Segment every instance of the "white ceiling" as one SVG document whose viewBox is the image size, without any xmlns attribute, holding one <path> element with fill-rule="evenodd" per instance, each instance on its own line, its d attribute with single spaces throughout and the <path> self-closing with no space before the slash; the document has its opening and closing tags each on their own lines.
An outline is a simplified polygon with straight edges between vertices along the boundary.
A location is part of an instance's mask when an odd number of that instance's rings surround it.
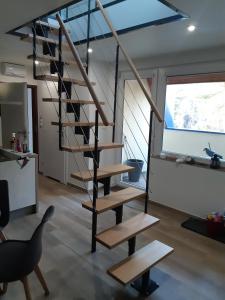
<svg viewBox="0 0 225 300">
<path fill-rule="evenodd" d="M 17 27 L 38 17 L 67 3 L 71 2 L 71 0 L 27 0 L 1 0 L 0 21 L 0 33 L 4 33 L 9 31 Z"/>
<path fill-rule="evenodd" d="M 154 26 L 131 32 L 121 36 L 121 40 L 123 44 L 127 49 L 132 58 L 140 58 L 178 52 L 217 47 L 225 45 L 225 0 L 169 0 L 169 2 L 190 16 L 190 19 L 175 22 L 158 26 Z M 102 47 L 108 49 L 110 42 L 109 40 L 105 40 L 105 44 L 96 45 L 96 52 L 100 52 Z M 191 23 L 197 25 L 197 30 L 192 33 L 188 32 L 186 28 Z"/>
<path fill-rule="evenodd" d="M 169 2 L 190 16 L 190 19 L 162 25 L 150 27 L 128 33 L 120 37 L 124 45 L 128 50 L 129 54 L 134 58 L 139 58 L 162 55 L 172 53 L 183 52 L 225 46 L 225 0 L 169 0 Z M 0 23 L 0 33 L 5 32 L 49 11 L 54 8 L 71 1 L 69 0 L 25 0 L 15 1 L 9 0 L 5 1 L 1 0 Z M 1 46 L 0 49 L 0 60 L 15 62 L 25 63 L 25 59 L 26 55 L 31 53 L 31 45 L 19 41 L 17 37 L 1 34 L 0 39 Z M 113 58 L 112 53 L 112 39 L 108 39 L 92 43 L 94 50 L 94 54 L 98 59 Z M 196 32 L 190 33 L 185 28 L 191 23 L 195 24 L 197 28 Z"/>
</svg>

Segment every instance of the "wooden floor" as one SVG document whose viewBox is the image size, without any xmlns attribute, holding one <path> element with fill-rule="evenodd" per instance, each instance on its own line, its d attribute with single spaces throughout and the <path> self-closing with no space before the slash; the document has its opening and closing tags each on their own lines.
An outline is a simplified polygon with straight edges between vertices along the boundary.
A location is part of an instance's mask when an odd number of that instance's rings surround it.
<svg viewBox="0 0 225 300">
<path fill-rule="evenodd" d="M 40 212 L 36 215 L 32 215 L 11 221 L 5 231 L 9 238 L 29 238 L 34 228 L 37 224 L 46 208 L 51 204 L 55 205 L 56 212 L 51 222 L 47 225 L 44 237 L 43 250 L 43 256 L 40 265 L 48 284 L 51 293 L 48 299 L 67 300 L 89 300 L 93 299 L 100 300 L 111 300 L 142 299 L 135 290 L 128 286 L 125 288 L 111 278 L 105 271 L 110 267 L 127 256 L 127 243 L 125 243 L 111 251 L 98 244 L 98 253 L 90 254 L 91 220 L 91 213 L 81 207 L 81 201 L 89 199 L 87 195 L 72 188 L 64 186 L 44 177 L 40 177 Z M 181 228 L 180 223 L 186 219 L 186 215 L 164 208 L 151 205 L 151 214 L 161 219 L 160 223 L 139 236 L 137 240 L 137 249 L 153 240 L 157 239 L 175 248 L 175 253 L 159 264 L 152 272 L 152 277 L 160 284 L 160 288 L 147 299 L 158 300 L 166 299 L 177 300 L 225 300 L 225 245 Z M 5 300 L 24 300 L 25 296 L 21 283 L 10 283 L 7 295 L 1 298 Z M 46 299 L 36 278 L 33 274 L 29 277 L 34 300 Z M 143 204 L 139 202 L 131 202 L 124 208 L 125 220 L 143 210 Z M 99 217 L 100 223 L 99 230 L 105 229 L 107 225 L 114 225 L 114 212 L 107 212 Z"/>
</svg>

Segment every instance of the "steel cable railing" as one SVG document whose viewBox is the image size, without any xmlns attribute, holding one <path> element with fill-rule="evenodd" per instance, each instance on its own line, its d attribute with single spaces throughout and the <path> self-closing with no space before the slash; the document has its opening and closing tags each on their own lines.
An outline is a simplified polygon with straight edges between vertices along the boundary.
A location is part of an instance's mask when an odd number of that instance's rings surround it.
<svg viewBox="0 0 225 300">
<path fill-rule="evenodd" d="M 139 149 L 142 154 L 143 158 L 147 164 L 147 162 L 145 156 L 142 151 L 138 143 L 136 137 L 135 139 L 135 135 L 134 135 L 128 122 L 127 121 L 127 120 L 126 121 L 127 125 L 129 128 L 129 129 L 133 136 Z M 100 87 L 101 85 L 101 80 L 98 80 Z M 113 91 L 110 85 L 110 89 L 113 95 Z M 105 95 L 105 90 L 101 87 L 102 90 Z M 113 110 L 110 105 L 109 106 L 111 110 L 112 112 Z M 96 73 L 95 74 L 96 79 L 98 77 Z M 124 114 L 123 116 L 125 120 L 127 118 L 125 118 Z M 106 98 L 108 102 L 108 98 L 106 96 Z M 133 153 L 133 155 L 135 159 L 135 155 Z M 137 119 L 136 122 L 138 125 Z M 143 134 L 141 130 L 142 136 Z M 146 144 L 147 142 L 145 138 Z M 122 124 L 121 127 L 122 129 Z M 108 103 L 109 105 L 109 102 Z M 140 130 L 140 127 L 139 128 Z"/>
<path fill-rule="evenodd" d="M 107 38 L 107 37 L 97 19 L 93 14 L 92 19 L 96 20 L 95 21 L 96 26 L 97 24 L 98 29 L 100 32 L 100 34 L 104 39 Z M 141 111 L 144 118 L 148 124 L 149 126 L 150 124 L 151 123 L 147 120 L 145 115 L 142 110 L 141 106 L 139 106 L 138 101 L 136 101 L 139 107 L 139 108 Z M 78 23 L 79 27 L 80 27 L 82 32 L 84 35 L 85 37 L 85 34 L 81 27 L 79 21 Z M 70 8 L 71 11 L 72 9 L 72 11 L 76 9 L 74 8 Z M 94 37 L 95 41 L 99 40 L 95 37 L 97 36 Z M 134 96 L 134 97 L 136 100 L 138 99 Z M 112 51 L 111 54 L 113 54 Z M 80 44 L 81 46 L 81 43 Z"/>
<path fill-rule="evenodd" d="M 76 166 L 81 176 L 82 174 L 82 172 L 80 168 L 79 164 L 76 159 L 75 156 L 76 155 L 72 155 L 73 158 Z M 88 193 L 90 199 L 92 202 L 92 198 L 90 193 L 89 192 L 88 185 L 84 180 L 83 182 L 84 186 Z M 52 94 L 48 85 L 48 82 L 49 81 L 45 80 L 44 81 L 47 87 L 50 97 L 53 98 Z M 58 88 L 55 82 L 54 81 L 52 82 L 57 93 L 58 95 Z M 88 171 L 89 171 L 89 167 L 86 162 L 85 158 L 83 158 L 84 164 L 85 164 Z M 79 145 L 79 142 L 75 135 L 73 133 L 72 137 L 73 136 L 77 144 Z M 54 107 L 57 115 L 59 118 L 59 116 L 55 103 L 53 102 Z M 69 122 L 69 119 L 65 109 L 64 110 L 65 115 L 68 119 Z M 68 137 L 67 143 L 68 141 L 69 146 L 71 147 L 70 141 Z M 42 70 L 43 72 L 43 69 L 40 65 L 40 67 Z M 90 170 L 90 174 L 92 177 L 92 174 Z M 36 51 L 36 49 L 32 49 L 35 51 Z M 66 137 L 67 139 L 67 135 L 66 133 Z M 91 152 L 91 147 L 90 150 Z M 64 106 L 63 107 L 64 109 Z"/>
<path fill-rule="evenodd" d="M 146 163 L 147 163 L 146 157 L 145 156 L 142 151 L 132 130 L 124 115 L 123 116 L 124 118 L 130 131 L 133 136 L 133 138 L 134 138 L 137 145 L 142 155 L 142 156 Z M 99 84 L 101 87 L 101 82 L 101 80 L 98 80 L 98 77 L 95 71 L 94 70 L 95 76 L 96 77 Z M 112 112 L 113 110 L 108 100 L 108 99 L 107 95 L 106 98 L 108 103 L 111 110 Z M 141 175 L 144 179 L 145 182 L 146 180 L 145 175 L 141 173 Z M 105 95 L 105 91 L 102 87 L 101 88 L 102 90 Z M 132 150 L 131 150 L 134 158 L 135 160 L 135 156 Z M 113 94 L 113 91 L 110 85 L 110 89 Z M 122 128 L 122 125 L 119 126 Z M 139 164 L 138 167 L 140 170 Z M 143 134 L 141 130 L 142 136 Z M 131 146 L 130 149 L 132 149 Z M 146 142 L 146 139 L 145 140 Z"/>
<path fill-rule="evenodd" d="M 65 85 L 63 81 L 63 77 L 60 75 L 60 71 L 58 66 L 56 62 L 54 60 L 54 64 L 57 71 L 59 77 L 62 82 L 63 87 L 64 87 L 67 98 L 69 98 L 69 94 L 68 93 Z M 79 126 L 84 136 L 85 141 L 88 142 L 87 138 L 86 137 L 85 133 L 82 127 L 83 126 Z M 82 110 L 88 123 L 90 123 L 87 115 L 85 111 L 81 105 Z M 80 99 L 76 90 L 75 86 L 73 84 L 73 89 L 78 99 L 79 101 Z M 75 116 L 76 119 L 78 116 L 73 106 L 74 105 L 71 105 L 73 112 L 73 113 Z M 53 55 L 52 51 L 48 43 L 48 49 L 51 55 Z M 69 124 L 74 122 L 70 122 L 70 120 L 67 114 L 66 115 Z M 91 126 L 90 129 L 91 130 L 93 131 L 94 134 L 94 132 Z M 70 75 L 68 74 L 69 75 L 68 78 L 71 79 Z M 42 30 L 44 34 L 43 27 L 42 29 Z M 61 99 L 64 100 L 66 99 Z M 90 150 L 91 152 L 91 147 Z M 58 94 L 58 91 L 57 92 Z"/>
<path fill-rule="evenodd" d="M 137 141 L 136 140 L 136 142 L 137 142 Z"/>
<path fill-rule="evenodd" d="M 133 95 L 134 99 L 135 99 L 138 106 L 141 112 L 143 117 L 146 121 L 149 127 L 150 123 L 147 119 L 141 107 L 138 102 L 136 97 L 133 93 L 130 87 L 129 87 L 131 92 Z M 97 26 L 101 33 L 101 36 L 103 36 L 103 38 L 107 38 L 104 33 L 103 30 L 100 25 L 96 18 L 93 15 L 92 19 L 94 19 Z M 78 21 L 78 25 L 83 34 L 85 34 L 84 31 L 79 22 Z M 106 58 L 105 52 L 102 51 L 102 48 L 100 48 L 101 50 L 99 51 L 104 54 L 104 58 Z M 81 46 L 82 48 L 83 44 L 79 43 L 79 41 L 78 40 L 79 46 Z M 112 67 L 113 63 L 112 62 L 111 64 L 109 60 L 108 62 Z M 98 38 L 94 37 L 95 41 L 97 41 L 97 39 Z M 122 93 L 124 91 L 119 87 Z M 113 55 L 112 51 L 110 56 L 114 56 Z M 69 25 L 72 30 L 71 24 L 70 26 L 70 22 L 69 24 Z M 128 102 L 125 98 L 124 100 L 128 103 Z M 109 50 L 111 50 L 111 46 L 110 49 L 108 46 Z M 135 121 L 137 124 L 138 126 L 138 122 Z M 111 89 L 112 91 L 112 88 Z M 132 110 L 131 111 L 132 113 Z"/>
<path fill-rule="evenodd" d="M 98 75 L 97 74 L 93 68 L 93 72 L 102 91 L 103 92 L 106 99 L 109 105 L 110 110 L 113 112 L 113 109 L 109 101 L 105 90 L 103 87 L 102 80 L 100 80 Z M 131 109 L 129 104 L 125 96 L 124 98 L 126 102 L 129 107 L 130 111 L 132 115 L 135 120 L 135 122 L 139 128 L 140 131 L 147 145 L 148 143 L 139 125 L 139 124 L 134 115 L 132 109 Z M 141 153 L 142 151 L 136 139 L 134 134 L 133 133 L 128 121 L 127 120 L 124 114 L 123 113 L 123 117 L 133 137 L 136 141 L 136 143 L 139 148 L 139 149 Z M 108 86 L 113 96 L 114 92 L 113 88 L 109 85 Z M 122 112 L 123 111 L 123 107 L 118 105 L 118 106 Z M 107 78 L 108 73 L 107 75 L 106 73 L 104 77 Z M 143 159 L 145 159 L 145 157 L 142 153 Z M 121 128 L 122 130 L 122 125 L 119 124 L 119 125 Z M 123 92 L 120 88 L 121 93 L 123 93 Z M 81 43 L 80 45 L 82 46 Z"/>
<path fill-rule="evenodd" d="M 135 137 L 135 136 L 132 131 L 128 122 L 126 121 L 131 133 L 132 133 L 133 136 L 139 149 L 142 154 L 144 161 L 145 159 L 146 164 L 147 162 L 146 158 L 141 149 L 139 146 L 139 145 L 136 138 Z M 141 175 L 144 179 L 146 182 L 146 179 L 144 175 L 144 174 L 141 173 Z M 107 96 L 106 98 L 109 104 L 109 102 Z M 101 85 L 101 81 L 99 81 L 100 86 Z M 94 71 L 96 78 L 97 78 L 96 74 Z M 104 93 L 105 93 L 104 89 L 102 89 Z M 135 160 L 135 155 L 133 154 L 134 158 Z M 112 110 L 111 106 L 109 105 L 111 109 Z M 138 167 L 140 170 L 139 164 Z M 125 118 L 124 118 L 125 120 L 127 119 Z M 122 126 L 123 125 L 119 126 L 122 127 Z M 143 134 L 142 131 L 141 133 Z M 111 86 L 110 87 L 111 89 Z M 112 92 L 113 94 L 113 91 Z M 133 150 L 132 152 L 133 153 Z"/>
<path fill-rule="evenodd" d="M 123 116 L 133 136 L 136 141 L 137 146 L 138 145 L 140 152 L 141 152 L 144 159 L 147 164 L 147 162 L 145 156 L 141 150 L 141 148 L 140 148 L 138 143 L 135 137 L 136 136 L 134 136 L 129 124 L 126 119 L 124 115 Z M 94 72 L 95 73 L 95 77 L 96 77 L 99 84 L 101 86 L 101 80 L 98 80 L 98 77 L 96 73 Z M 108 100 L 108 97 L 106 97 L 108 103 L 111 110 L 113 111 L 113 110 Z M 109 86 L 112 93 L 113 95 L 113 91 L 111 86 Z M 101 87 L 101 88 L 103 92 L 104 93 L 105 93 L 103 88 Z M 144 138 L 147 144 L 147 142 L 145 136 Z M 137 125 L 138 124 L 137 120 L 135 119 L 136 121 Z M 132 114 L 134 118 L 135 118 L 133 113 Z M 143 134 L 141 130 L 142 136 Z M 131 108 L 130 111 L 132 112 Z M 82 46 L 81 43 L 80 46 Z M 72 28 L 71 25 L 70 27 Z M 82 31 L 82 28 L 81 29 Z M 128 101 L 127 102 L 128 104 Z M 140 130 L 140 127 L 139 128 Z"/>
</svg>

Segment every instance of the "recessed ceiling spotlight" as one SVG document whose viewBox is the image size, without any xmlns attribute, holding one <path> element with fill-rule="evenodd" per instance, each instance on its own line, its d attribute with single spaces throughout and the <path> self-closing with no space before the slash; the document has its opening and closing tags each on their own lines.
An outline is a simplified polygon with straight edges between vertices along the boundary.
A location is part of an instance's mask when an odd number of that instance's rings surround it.
<svg viewBox="0 0 225 300">
<path fill-rule="evenodd" d="M 92 48 L 88 48 L 88 53 L 92 53 L 93 51 L 93 49 Z"/>
<path fill-rule="evenodd" d="M 35 65 L 39 65 L 39 61 L 37 60 L 35 60 Z"/>
<path fill-rule="evenodd" d="M 196 30 L 196 26 L 194 25 L 189 25 L 187 28 L 188 31 L 190 32 L 194 32 Z"/>
</svg>

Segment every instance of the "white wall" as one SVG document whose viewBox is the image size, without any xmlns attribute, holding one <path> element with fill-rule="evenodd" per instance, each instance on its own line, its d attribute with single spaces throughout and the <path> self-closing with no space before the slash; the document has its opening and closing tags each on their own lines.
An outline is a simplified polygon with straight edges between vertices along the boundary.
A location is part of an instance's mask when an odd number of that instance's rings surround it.
<svg viewBox="0 0 225 300">
<path fill-rule="evenodd" d="M 203 150 L 206 147 L 208 147 L 208 143 L 210 143 L 211 147 L 215 152 L 220 154 L 225 158 L 225 135 L 221 134 L 200 133 L 198 132 L 179 131 L 175 130 L 165 130 L 163 138 L 163 151 L 173 152 L 174 153 L 178 153 L 186 155 L 202 157 L 208 157 Z"/>
<path fill-rule="evenodd" d="M 150 198 L 154 201 L 199 217 L 205 218 L 209 212 L 218 211 L 225 212 L 225 200 L 224 202 L 225 189 L 224 185 L 225 179 L 225 172 L 208 168 L 204 168 L 197 166 L 193 166 L 182 164 L 177 164 L 174 162 L 153 158 L 151 165 L 151 191 Z"/>
</svg>

